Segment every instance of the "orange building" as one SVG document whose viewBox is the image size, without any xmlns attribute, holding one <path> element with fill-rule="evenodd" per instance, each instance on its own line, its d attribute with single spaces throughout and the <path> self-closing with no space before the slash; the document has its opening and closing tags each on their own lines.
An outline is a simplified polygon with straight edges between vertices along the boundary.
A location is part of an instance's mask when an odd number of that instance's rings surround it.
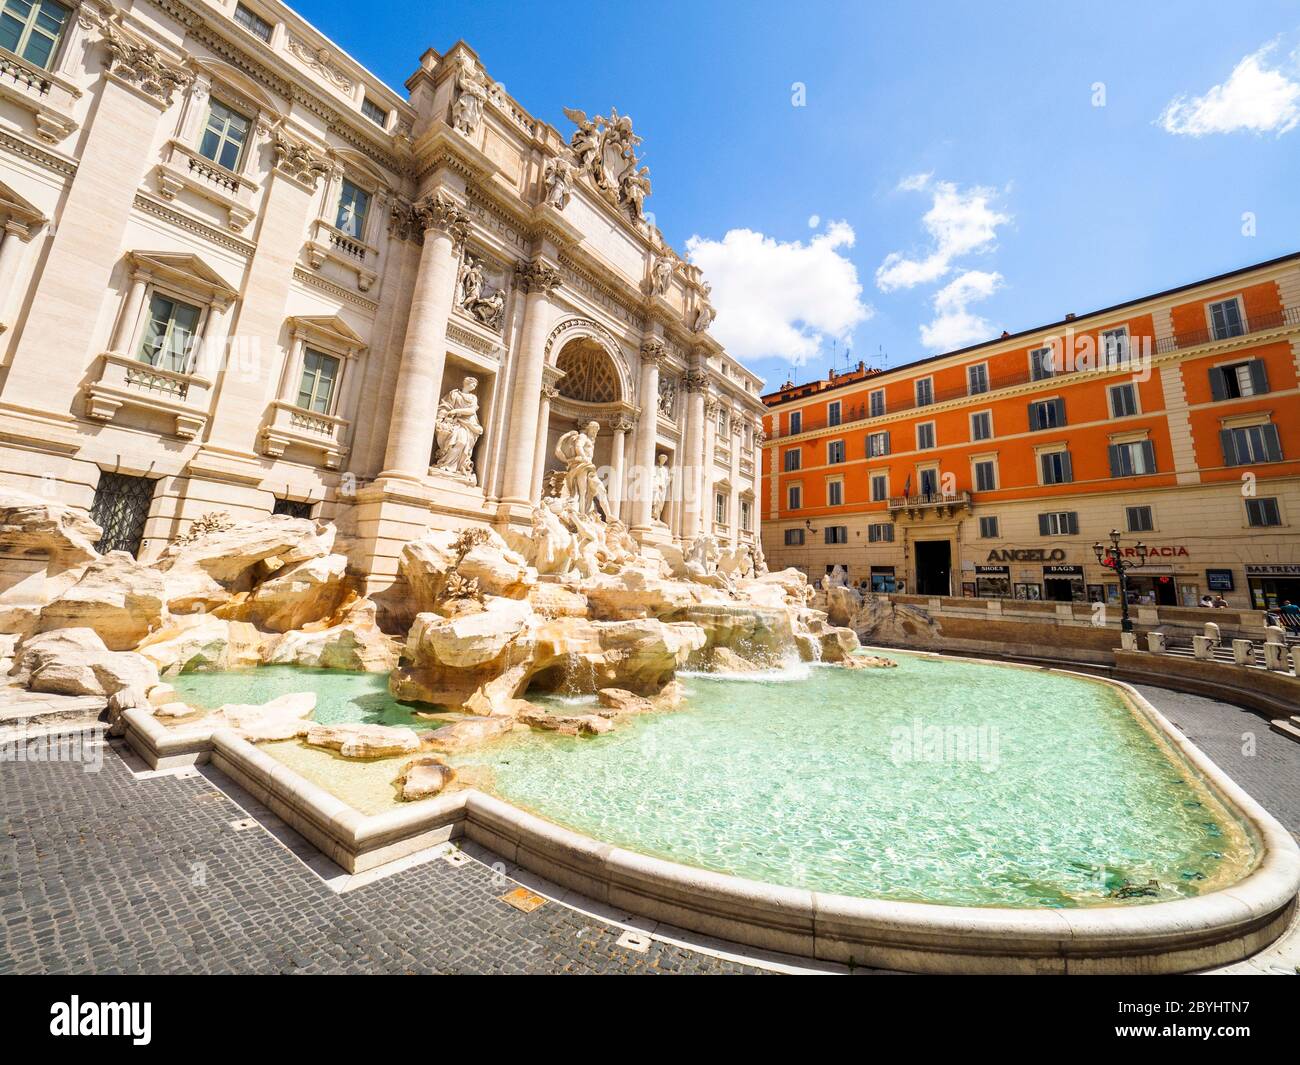
<svg viewBox="0 0 1300 1065">
<path fill-rule="evenodd" d="M 841 564 L 855 585 L 922 594 L 1118 601 L 1118 578 L 1098 562 L 1092 545 L 1118 528 L 1127 546 L 1147 545 L 1147 562 L 1132 578 L 1138 597 L 1165 604 L 1196 605 L 1205 593 L 1220 595 L 1231 605 L 1261 608 L 1300 595 L 1300 263 L 1299 253 L 886 371 L 866 369 L 768 393 L 762 473 L 763 547 L 771 567 L 796 566 L 816 577 Z"/>
</svg>

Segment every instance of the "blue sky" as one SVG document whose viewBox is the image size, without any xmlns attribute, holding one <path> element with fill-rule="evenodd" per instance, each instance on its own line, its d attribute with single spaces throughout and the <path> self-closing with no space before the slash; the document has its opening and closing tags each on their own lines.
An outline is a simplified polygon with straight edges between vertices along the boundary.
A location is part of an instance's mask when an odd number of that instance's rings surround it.
<svg viewBox="0 0 1300 1065">
<path fill-rule="evenodd" d="M 719 315 L 713 331 L 772 385 L 819 376 L 850 343 L 855 358 L 892 365 L 1201 278 L 1300 249 L 1300 114 L 1300 7 L 1291 2 L 1142 4 L 752 2 L 670 3 L 376 3 L 358 21 L 355 6 L 332 0 L 296 0 L 295 9 L 398 90 L 426 45 L 442 51 L 462 36 L 481 56 L 491 76 L 533 113 L 568 133 L 561 106 L 632 114 L 655 189 L 646 206 L 676 249 L 691 248 L 713 283 Z"/>
</svg>

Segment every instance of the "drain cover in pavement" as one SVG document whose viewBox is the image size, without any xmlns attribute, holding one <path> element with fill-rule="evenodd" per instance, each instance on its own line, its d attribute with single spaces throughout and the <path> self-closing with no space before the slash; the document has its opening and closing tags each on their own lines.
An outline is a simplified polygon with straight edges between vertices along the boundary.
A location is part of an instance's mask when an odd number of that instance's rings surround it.
<svg viewBox="0 0 1300 1065">
<path fill-rule="evenodd" d="M 500 900 L 525 913 L 530 913 L 544 905 L 545 899 L 523 887 L 519 887 L 505 895 Z"/>
</svg>

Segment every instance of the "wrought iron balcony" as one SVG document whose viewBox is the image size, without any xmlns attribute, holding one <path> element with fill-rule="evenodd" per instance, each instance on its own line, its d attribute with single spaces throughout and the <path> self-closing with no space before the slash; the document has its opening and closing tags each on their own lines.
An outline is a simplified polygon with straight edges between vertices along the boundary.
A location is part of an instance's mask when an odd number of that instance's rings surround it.
<svg viewBox="0 0 1300 1065">
<path fill-rule="evenodd" d="M 971 505 L 971 493 L 967 490 L 954 493 L 927 493 L 916 495 L 889 497 L 887 505 L 891 513 L 906 513 L 909 517 L 922 516 L 928 511 L 933 511 L 939 516 L 951 516 L 964 509 L 969 509 Z"/>
</svg>

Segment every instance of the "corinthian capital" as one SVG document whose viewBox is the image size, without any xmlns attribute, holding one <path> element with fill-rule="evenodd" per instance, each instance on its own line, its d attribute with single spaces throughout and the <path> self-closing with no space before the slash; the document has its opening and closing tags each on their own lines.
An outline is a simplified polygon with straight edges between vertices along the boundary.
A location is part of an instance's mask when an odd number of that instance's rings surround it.
<svg viewBox="0 0 1300 1065">
<path fill-rule="evenodd" d="M 707 390 L 709 377 L 707 371 L 696 369 L 692 369 L 687 372 L 684 378 L 684 386 L 687 392 L 703 392 Z"/>
<path fill-rule="evenodd" d="M 558 269 L 542 261 L 517 263 L 515 271 L 519 284 L 526 291 L 539 290 L 548 295 L 562 284 L 562 275 Z"/>
<path fill-rule="evenodd" d="M 108 75 L 113 78 L 135 88 L 161 106 L 170 106 L 174 91 L 189 84 L 192 76 L 163 59 L 156 48 L 151 45 L 129 39 L 110 22 L 103 21 L 104 42 L 109 54 Z"/>
<path fill-rule="evenodd" d="M 437 229 L 449 234 L 456 245 L 462 244 L 468 235 L 470 218 L 455 199 L 442 188 L 438 191 L 415 202 L 411 207 L 415 224 L 421 232 Z"/>
<path fill-rule="evenodd" d="M 276 169 L 287 176 L 315 190 L 321 177 L 333 170 L 333 164 L 323 155 L 317 152 L 306 144 L 288 136 L 282 129 L 276 129 L 272 134 L 272 146 L 276 156 Z"/>
<path fill-rule="evenodd" d="M 661 337 L 653 336 L 643 340 L 640 350 L 642 362 L 653 362 L 662 367 L 670 352 L 666 343 Z"/>
</svg>

